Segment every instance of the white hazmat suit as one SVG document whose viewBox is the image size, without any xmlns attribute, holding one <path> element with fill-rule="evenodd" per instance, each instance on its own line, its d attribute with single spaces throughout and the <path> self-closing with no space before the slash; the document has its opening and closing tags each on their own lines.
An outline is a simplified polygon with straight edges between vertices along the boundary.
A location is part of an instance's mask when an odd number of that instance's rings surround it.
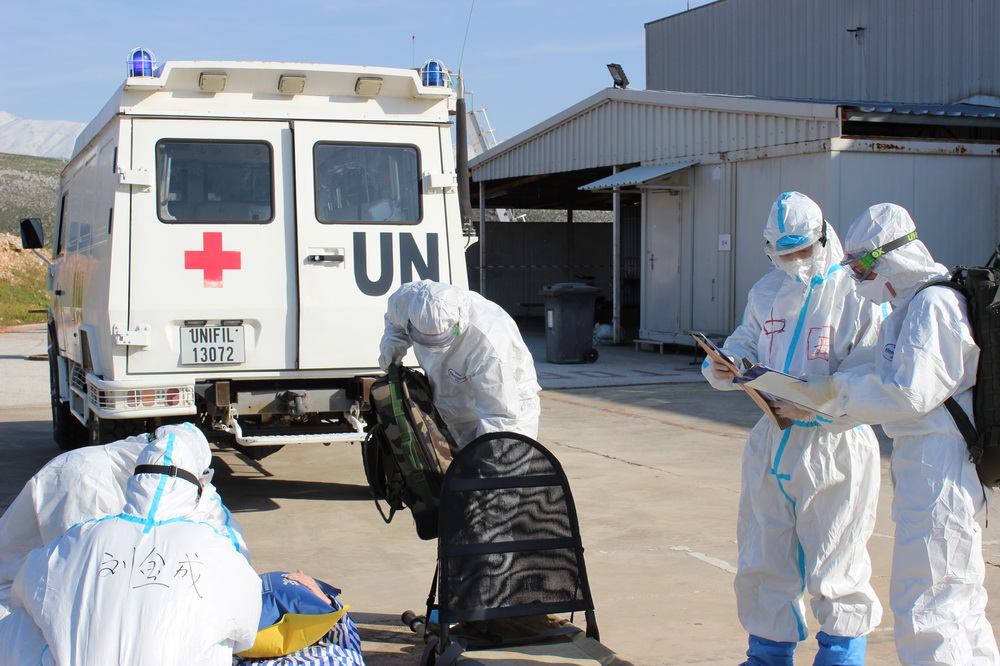
<svg viewBox="0 0 1000 666">
<path fill-rule="evenodd" d="M 904 664 L 1000 665 L 994 632 L 984 613 L 987 600 L 981 530 L 975 517 L 985 506 L 984 490 L 968 457 L 967 445 L 942 401 L 951 395 L 970 416 L 979 351 L 972 337 L 965 300 L 949 287 L 931 287 L 915 293 L 926 282 L 949 277 L 947 268 L 935 262 L 921 241 L 914 240 L 882 254 L 871 268 L 875 277 L 858 283 L 858 291 L 876 303 L 891 300 L 894 310 L 884 323 L 873 353 L 875 374 L 837 373 L 830 378 L 810 378 L 810 398 L 833 398 L 832 404 L 861 421 L 880 424 L 894 440 L 891 464 L 894 492 L 892 511 L 895 530 L 890 597 L 898 656 Z M 894 204 L 879 204 L 868 209 L 853 223 L 846 240 L 849 255 L 858 256 L 915 233 L 915 225 L 906 210 Z"/>
<path fill-rule="evenodd" d="M 463 446 L 484 433 L 497 431 L 518 432 L 533 438 L 537 436 L 540 405 L 533 360 L 512 318 L 499 306 L 476 293 L 445 284 L 426 280 L 402 284 L 389 298 L 384 333 L 380 346 L 380 365 L 385 371 L 391 363 L 398 363 L 412 344 L 418 362 L 425 372 L 432 387 L 434 402 L 459 446 Z"/>
<path fill-rule="evenodd" d="M 0 622 L 0 662 L 13 664 L 24 663 L 25 657 L 37 656 L 39 639 L 43 642 L 40 663 L 61 665 L 156 664 L 160 666 L 231 665 L 233 652 L 249 648 L 255 640 L 261 609 L 261 580 L 229 538 L 212 525 L 198 521 L 200 478 L 209 467 L 212 458 L 204 439 L 183 426 L 163 426 L 138 457 L 136 474 L 127 482 L 124 509 L 118 514 L 76 525 L 44 547 L 31 552 L 16 577 L 12 591 L 14 613 Z M 40 631 L 27 632 L 26 614 Z"/>
<path fill-rule="evenodd" d="M 740 621 L 750 634 L 749 664 L 791 664 L 796 643 L 808 637 L 803 594 L 808 589 L 813 613 L 820 624 L 818 664 L 864 664 L 866 636 L 881 621 L 881 606 L 870 583 L 871 565 L 866 543 L 873 532 L 880 474 L 878 444 L 870 427 L 832 421 L 809 413 L 798 417 L 783 431 L 764 415 L 750 433 L 744 451 L 738 529 L 739 561 L 735 583 Z M 743 321 L 727 339 L 722 349 L 738 362 L 745 358 L 797 376 L 832 370 L 855 361 L 852 351 L 873 335 L 881 316 L 879 309 L 857 297 L 845 268 L 839 265 L 843 250 L 834 231 L 825 224 L 819 207 L 805 195 L 789 191 L 774 201 L 765 229 L 766 249 L 779 270 L 771 270 L 751 288 Z M 702 372 L 716 389 L 737 390 L 730 377 L 715 376 L 707 360 Z"/>
<path fill-rule="evenodd" d="M 0 519 L 0 618 L 6 615 L 10 600 L 10 586 L 26 555 L 61 535 L 73 525 L 96 518 L 120 513 L 125 504 L 125 487 L 133 472 L 137 458 L 153 437 L 148 433 L 103 445 L 86 447 L 64 453 L 51 460 L 28 481 Z M 235 546 L 249 558 L 249 554 L 239 524 L 222 503 L 207 473 L 201 480 L 203 488 L 198 511 L 201 520 L 210 523 L 232 540 Z M 204 436 L 190 424 L 185 424 L 195 437 L 204 440 Z"/>
</svg>

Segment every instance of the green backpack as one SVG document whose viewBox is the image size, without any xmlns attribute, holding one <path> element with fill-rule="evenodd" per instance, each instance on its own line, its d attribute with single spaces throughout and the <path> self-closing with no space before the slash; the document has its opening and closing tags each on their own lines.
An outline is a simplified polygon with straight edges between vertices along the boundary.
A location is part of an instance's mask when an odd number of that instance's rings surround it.
<svg viewBox="0 0 1000 666">
<path fill-rule="evenodd" d="M 370 388 L 371 419 L 368 434 L 362 448 L 365 472 L 377 509 L 385 522 L 389 523 L 398 509 L 409 508 L 413 516 L 418 536 L 426 540 L 437 538 L 438 508 L 442 479 L 458 448 L 446 425 L 433 405 L 430 385 L 425 375 L 416 370 L 392 364 L 385 376 L 376 380 Z M 381 500 L 388 504 L 388 513 L 382 509 Z"/>
</svg>

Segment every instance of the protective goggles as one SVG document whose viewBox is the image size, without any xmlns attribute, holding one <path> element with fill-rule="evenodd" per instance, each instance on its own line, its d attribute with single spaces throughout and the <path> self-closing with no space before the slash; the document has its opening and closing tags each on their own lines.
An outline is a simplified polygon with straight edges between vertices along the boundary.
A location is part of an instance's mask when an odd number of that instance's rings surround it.
<svg viewBox="0 0 1000 666">
<path fill-rule="evenodd" d="M 773 256 L 780 256 L 799 251 L 818 241 L 824 247 L 826 243 L 826 221 L 824 220 L 821 228 L 819 237 L 811 235 L 804 235 L 790 234 L 780 237 L 773 245 L 770 240 L 766 241 L 765 248 L 766 253 Z"/>
<path fill-rule="evenodd" d="M 886 253 L 903 246 L 917 239 L 919 234 L 915 231 L 898 238 L 870 251 L 861 251 L 846 255 L 841 264 L 848 266 L 851 270 L 851 277 L 860 282 L 867 280 L 872 273 L 880 258 Z"/>
<path fill-rule="evenodd" d="M 457 323 L 450 329 L 438 334 L 426 334 L 419 331 L 408 320 L 407 327 L 407 332 L 412 341 L 417 344 L 427 347 L 444 347 L 450 345 L 459 335 L 461 326 Z"/>
</svg>

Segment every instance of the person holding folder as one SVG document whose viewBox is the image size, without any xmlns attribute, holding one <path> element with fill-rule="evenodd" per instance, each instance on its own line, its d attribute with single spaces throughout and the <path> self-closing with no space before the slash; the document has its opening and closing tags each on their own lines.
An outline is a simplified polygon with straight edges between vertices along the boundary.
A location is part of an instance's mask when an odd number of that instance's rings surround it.
<svg viewBox="0 0 1000 666">
<path fill-rule="evenodd" d="M 866 373 L 842 369 L 831 377 L 822 372 L 797 385 L 806 397 L 868 422 L 878 423 L 893 440 L 891 470 L 894 481 L 892 516 L 895 525 L 890 596 L 895 642 L 900 664 L 1000 665 L 1000 652 L 988 614 L 982 529 L 976 519 L 984 517 L 989 493 L 981 482 L 962 433 L 947 404 L 971 417 L 981 351 L 972 333 L 968 304 L 962 294 L 947 287 L 923 287 L 938 281 L 948 281 L 950 270 L 936 261 L 919 237 L 910 213 L 898 204 L 882 203 L 867 208 L 848 229 L 846 262 L 859 295 L 874 303 L 891 302 L 894 311 L 882 327 L 877 344 L 870 351 L 874 367 Z"/>
<path fill-rule="evenodd" d="M 746 665 L 792 666 L 796 644 L 808 638 L 805 591 L 819 627 L 816 664 L 864 665 L 867 635 L 880 623 L 882 608 L 870 583 L 871 562 L 866 545 L 873 531 L 880 478 L 879 447 L 870 426 L 826 418 L 787 402 L 775 403 L 774 411 L 792 424 L 786 428 L 764 415 L 750 433 L 744 449 L 738 528 L 738 568 L 735 580 L 739 617 L 749 636 Z M 855 294 L 848 272 L 840 263 L 844 255 L 840 241 L 815 202 L 799 192 L 785 192 L 773 204 L 764 230 L 765 250 L 775 267 L 751 287 L 743 320 L 720 349 L 738 366 L 745 360 L 798 376 L 835 371 L 859 362 L 861 355 L 851 351 L 872 344 L 883 312 Z M 718 390 L 735 390 L 733 367 L 708 357 L 702 367 L 703 376 Z"/>
</svg>

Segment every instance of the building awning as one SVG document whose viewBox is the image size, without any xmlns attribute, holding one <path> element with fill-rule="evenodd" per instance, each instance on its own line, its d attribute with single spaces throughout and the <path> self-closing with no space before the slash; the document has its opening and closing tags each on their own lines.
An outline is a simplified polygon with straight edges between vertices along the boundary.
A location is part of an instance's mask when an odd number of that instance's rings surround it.
<svg viewBox="0 0 1000 666">
<path fill-rule="evenodd" d="M 634 167 L 579 187 L 578 189 L 587 191 L 592 190 L 607 189 L 618 187 L 636 185 L 667 175 L 698 164 L 698 160 L 679 163 L 651 165 Z"/>
</svg>

